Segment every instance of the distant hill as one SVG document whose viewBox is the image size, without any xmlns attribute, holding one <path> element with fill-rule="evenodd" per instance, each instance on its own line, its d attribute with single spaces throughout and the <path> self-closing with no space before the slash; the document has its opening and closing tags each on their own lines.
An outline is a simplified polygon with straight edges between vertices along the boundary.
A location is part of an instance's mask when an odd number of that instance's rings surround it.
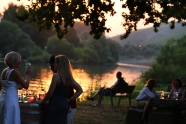
<svg viewBox="0 0 186 124">
<path fill-rule="evenodd" d="M 153 27 L 151 28 L 142 29 L 135 31 L 132 32 L 127 39 L 121 40 L 120 41 L 120 36 L 123 34 L 119 35 L 115 36 L 116 37 L 111 37 L 111 39 L 116 41 L 121 45 L 123 46 L 125 44 L 135 45 L 142 44 L 140 45 L 154 44 L 158 44 L 162 45 L 166 43 L 168 40 L 173 38 L 176 39 L 183 37 L 185 34 L 186 36 L 186 27 L 181 26 L 181 23 L 175 23 L 175 28 L 171 30 L 168 24 L 161 24 L 161 25 L 158 29 L 158 33 L 154 32 Z"/>
</svg>

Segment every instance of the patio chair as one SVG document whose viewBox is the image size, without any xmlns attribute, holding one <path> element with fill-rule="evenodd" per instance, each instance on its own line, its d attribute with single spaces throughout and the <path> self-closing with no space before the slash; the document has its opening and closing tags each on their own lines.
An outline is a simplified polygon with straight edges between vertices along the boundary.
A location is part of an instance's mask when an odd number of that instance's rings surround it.
<svg viewBox="0 0 186 124">
<path fill-rule="evenodd" d="M 133 85 L 134 86 L 130 85 L 132 86 L 123 86 L 117 87 L 117 88 L 114 92 L 112 89 L 108 88 L 103 90 L 100 97 L 98 101 L 98 106 L 100 106 L 103 98 L 103 96 L 110 96 L 111 105 L 113 108 L 113 97 L 119 97 L 118 102 L 118 107 L 120 103 L 122 97 L 128 97 L 130 107 L 131 105 L 131 95 L 134 90 L 135 86 Z M 109 90 L 109 92 L 105 93 L 106 90 Z"/>
</svg>

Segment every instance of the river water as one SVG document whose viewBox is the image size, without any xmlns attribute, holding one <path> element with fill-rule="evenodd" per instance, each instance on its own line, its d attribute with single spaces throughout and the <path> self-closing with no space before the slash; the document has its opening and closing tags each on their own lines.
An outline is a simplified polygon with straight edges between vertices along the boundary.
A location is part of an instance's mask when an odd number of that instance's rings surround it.
<svg viewBox="0 0 186 124">
<path fill-rule="evenodd" d="M 137 80 L 143 71 L 145 71 L 149 69 L 149 67 L 147 66 L 138 65 L 121 63 L 117 63 L 116 65 L 96 65 L 72 64 L 73 70 L 72 74 L 73 72 L 74 79 L 82 86 L 84 93 L 79 97 L 80 101 L 82 100 L 88 95 L 95 90 L 102 86 L 109 87 L 115 83 L 117 79 L 116 77 L 116 73 L 120 71 L 122 72 L 122 76 L 129 85 L 133 85 L 135 84 L 135 80 Z M 49 88 L 52 76 L 52 72 L 48 66 L 44 63 L 40 64 L 32 64 L 33 68 L 33 73 L 31 76 L 32 80 L 30 84 L 30 86 L 28 90 L 19 90 L 19 93 L 32 92 L 39 94 L 42 88 L 43 89 L 44 89 L 46 93 L 48 89 Z M 19 69 L 20 73 L 24 76 L 25 76 L 25 63 L 22 63 L 21 67 Z M 0 71 L 2 70 L 6 67 L 4 63 L 0 63 Z"/>
</svg>

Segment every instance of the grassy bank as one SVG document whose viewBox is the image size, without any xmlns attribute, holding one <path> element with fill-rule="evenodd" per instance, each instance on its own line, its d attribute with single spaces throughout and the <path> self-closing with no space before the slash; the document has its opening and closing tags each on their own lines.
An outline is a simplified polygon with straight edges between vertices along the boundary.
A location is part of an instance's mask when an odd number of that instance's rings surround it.
<svg viewBox="0 0 186 124">
<path fill-rule="evenodd" d="M 127 108 L 129 107 L 129 103 L 128 98 L 125 98 L 121 99 L 120 104 L 120 106 L 117 106 L 118 99 L 119 98 L 115 97 L 113 99 L 114 106 L 112 107 L 111 108 L 110 97 L 106 96 L 104 96 L 104 98 L 100 107 L 96 106 L 91 106 L 97 104 L 97 99 L 96 99 L 93 101 L 89 101 L 89 100 L 81 102 L 77 102 L 77 106 L 78 106 L 75 116 L 73 124 L 125 124 L 125 119 L 127 112 Z M 135 106 L 135 99 L 141 90 L 144 86 L 144 84 L 140 83 L 138 85 L 137 83 L 135 90 L 132 94 L 132 106 Z M 158 86 L 156 90 L 159 92 L 159 91 L 164 90 L 162 91 L 167 91 L 168 86 L 161 85 L 159 86 Z M 134 118 L 135 120 L 135 117 Z"/>
<path fill-rule="evenodd" d="M 114 105 L 112 108 L 111 105 L 109 97 L 104 97 L 104 99 L 100 107 L 96 106 L 91 106 L 97 103 L 97 100 L 93 101 L 88 101 L 78 102 L 77 105 L 78 106 L 73 123 L 74 124 L 125 124 L 125 119 L 127 111 L 127 107 L 129 106 L 129 103 L 127 98 L 122 99 L 120 103 L 120 106 L 117 106 L 117 102 L 118 98 L 114 98 L 113 101 L 114 101 Z M 135 105 L 135 99 L 132 99 L 132 105 Z"/>
</svg>

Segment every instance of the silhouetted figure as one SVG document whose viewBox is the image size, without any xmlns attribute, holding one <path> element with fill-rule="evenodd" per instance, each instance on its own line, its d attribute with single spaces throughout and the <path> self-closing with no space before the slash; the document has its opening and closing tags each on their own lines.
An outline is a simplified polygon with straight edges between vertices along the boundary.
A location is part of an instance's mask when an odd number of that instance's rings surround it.
<svg viewBox="0 0 186 124">
<path fill-rule="evenodd" d="M 128 86 L 128 82 L 127 84 L 122 77 L 122 73 L 121 72 L 117 72 L 116 75 L 117 79 L 116 83 L 109 88 L 104 89 L 106 88 L 104 87 L 99 88 L 97 92 L 91 97 L 86 98 L 89 100 L 93 100 L 92 101 L 98 96 L 98 102 L 100 98 L 102 92 L 104 91 L 104 94 L 109 94 L 111 89 L 113 93 L 114 94 L 117 89 L 117 87 L 122 86 Z"/>
<path fill-rule="evenodd" d="M 83 91 L 81 87 L 74 79 L 72 75 L 72 69 L 71 64 L 67 56 L 63 55 L 60 54 L 60 55 L 55 56 L 54 71 L 56 70 L 56 73 L 54 73 L 52 79 L 49 89 L 41 103 L 45 103 L 45 102 L 49 101 L 49 106 L 47 111 L 47 115 L 46 119 L 45 124 L 67 124 L 67 115 L 69 111 L 69 103 L 70 103 L 80 96 Z M 69 88 L 72 87 L 77 91 L 74 94 L 74 95 L 67 99 L 68 94 L 69 92 Z"/>
</svg>

